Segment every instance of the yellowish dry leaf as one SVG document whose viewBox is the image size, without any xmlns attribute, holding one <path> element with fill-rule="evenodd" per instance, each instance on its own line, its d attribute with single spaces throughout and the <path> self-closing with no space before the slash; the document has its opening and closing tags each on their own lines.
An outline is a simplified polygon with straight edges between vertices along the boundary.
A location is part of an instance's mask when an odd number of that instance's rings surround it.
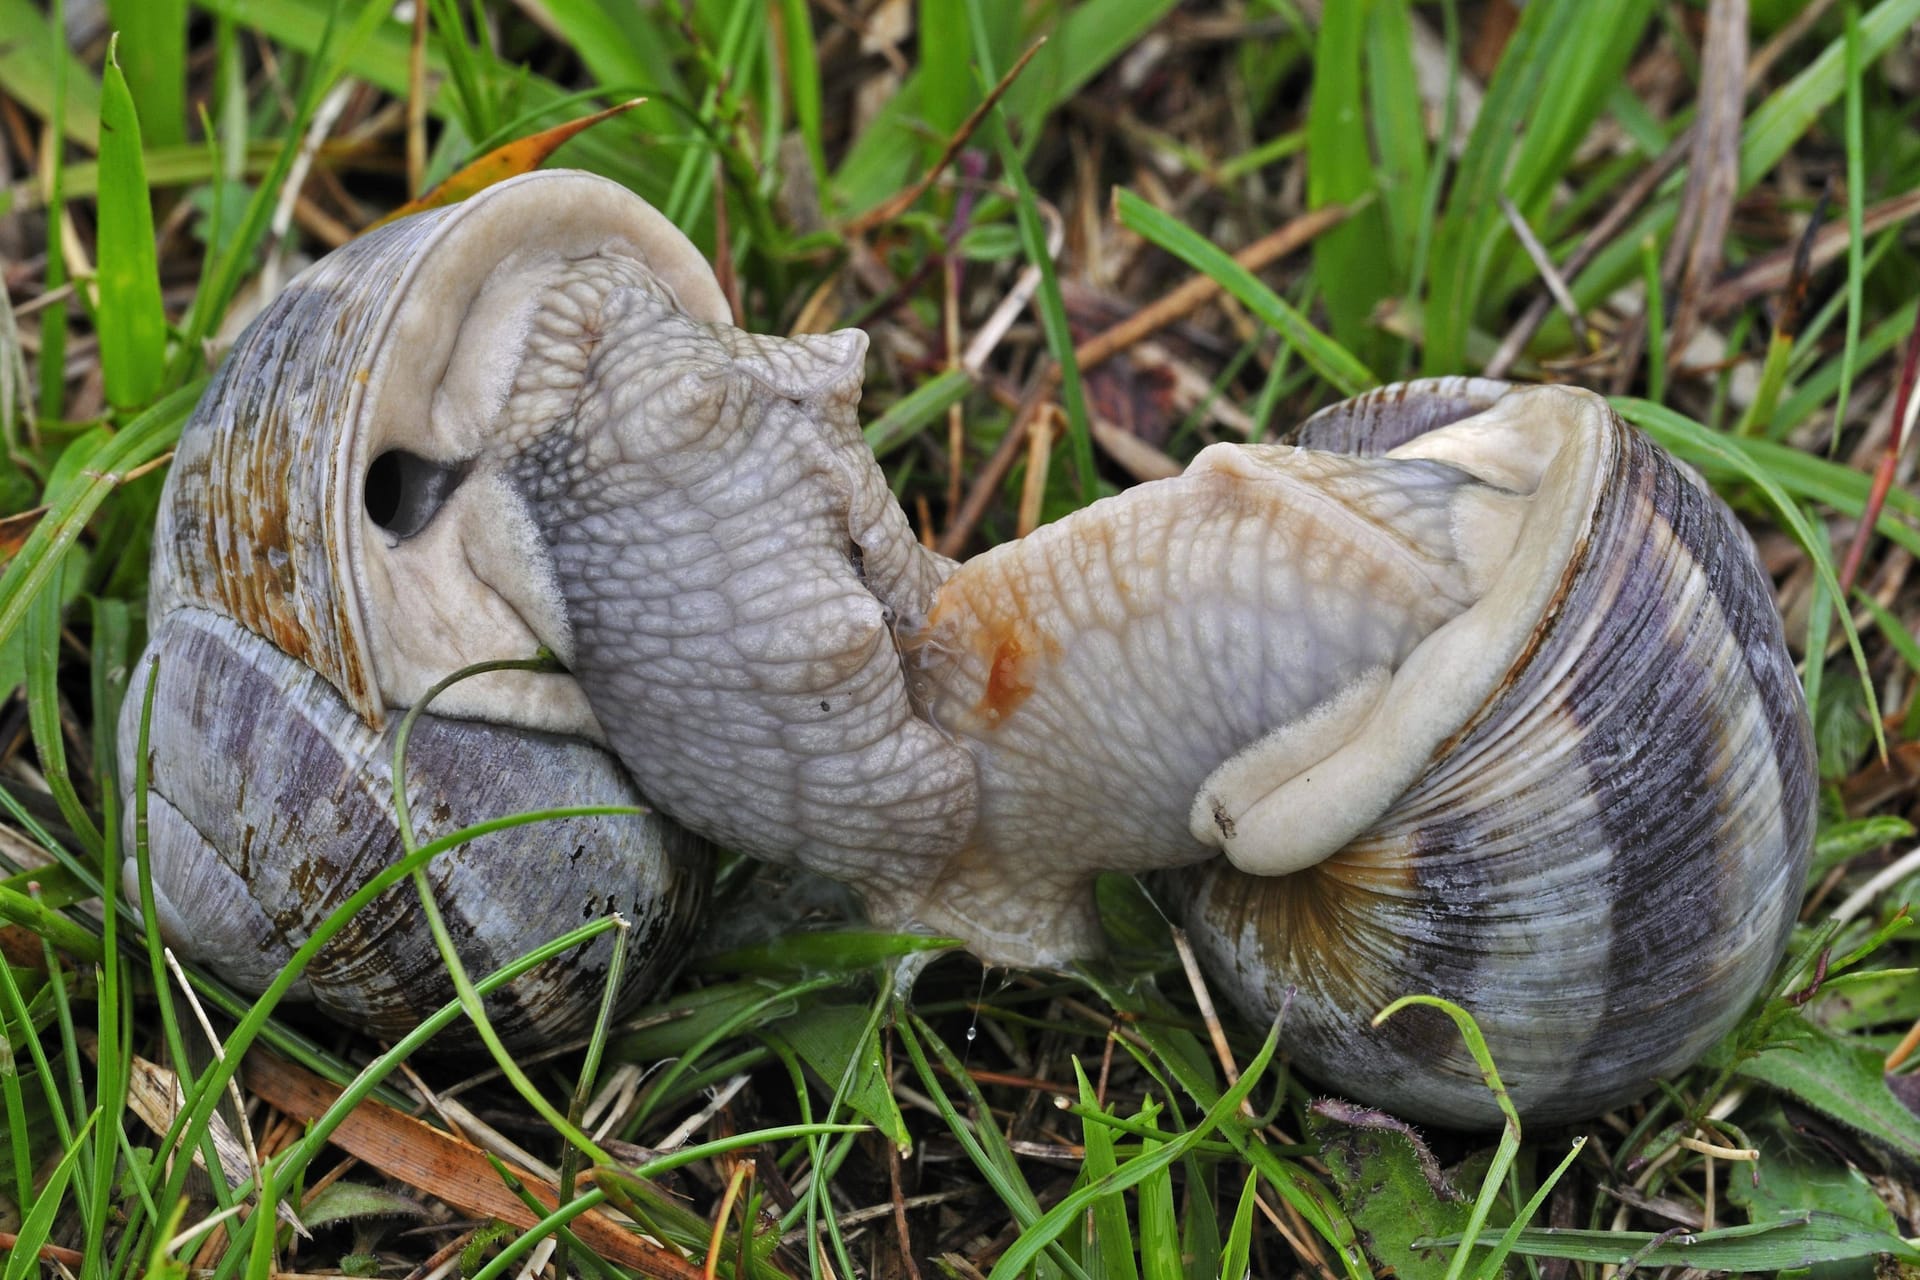
<svg viewBox="0 0 1920 1280">
<path fill-rule="evenodd" d="M 508 143 L 466 165 L 410 201 L 369 225 L 367 231 L 402 217 L 459 202 L 495 184 L 538 169 L 560 146 L 590 127 L 642 104 L 646 99 L 637 98 Z"/>
</svg>

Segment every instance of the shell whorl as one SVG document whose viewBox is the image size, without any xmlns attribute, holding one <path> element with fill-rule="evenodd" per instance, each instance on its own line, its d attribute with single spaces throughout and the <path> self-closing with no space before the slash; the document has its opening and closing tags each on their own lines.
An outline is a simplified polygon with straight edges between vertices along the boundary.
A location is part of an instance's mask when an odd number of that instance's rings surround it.
<svg viewBox="0 0 1920 1280">
<path fill-rule="evenodd" d="M 177 952 L 208 964 L 246 992 L 264 990 L 334 907 L 405 853 L 392 804 L 391 752 L 399 721 L 373 731 L 315 673 L 232 621 L 201 608 L 174 611 L 153 637 L 159 659 L 148 746 L 150 865 L 160 927 Z M 617 911 L 634 931 L 620 990 L 628 1007 L 677 967 L 706 891 L 708 850 L 690 834 L 647 813 L 553 818 L 488 834 L 433 859 L 427 873 L 465 965 L 478 977 L 594 917 Z M 419 842 L 532 806 L 640 806 L 640 795 L 608 753 L 582 740 L 424 715 L 417 720 L 407 754 L 407 792 Z M 454 996 L 410 883 L 403 881 L 372 900 L 317 955 L 294 991 L 334 1017 L 378 1036 L 396 1037 Z M 511 1043 L 543 1043 L 585 1029 L 606 978 L 613 942 L 606 935 L 539 964 L 489 1000 L 490 1015 Z M 149 676 L 143 660 L 121 713 L 122 774 L 130 778 Z M 128 858 L 124 874 L 128 896 L 139 902 L 135 862 Z M 123 811 L 128 848 L 135 836 L 132 804 Z"/>
<path fill-rule="evenodd" d="M 1750 542 L 1729 511 L 1660 451 L 1608 412 L 1609 459 L 1587 531 L 1523 653 L 1488 699 L 1371 830 L 1323 863 L 1285 878 L 1250 877 L 1220 862 L 1183 890 L 1197 945 L 1235 1001 L 1256 1017 L 1271 1018 L 1294 988 L 1287 1043 L 1309 1074 L 1416 1118 L 1468 1126 L 1498 1121 L 1491 1100 L 1451 1026 L 1431 1010 L 1413 1010 L 1374 1030 L 1369 1017 L 1397 996 L 1423 991 L 1447 996 L 1474 1012 L 1521 1111 L 1541 1120 L 1574 1119 L 1633 1097 L 1660 1074 L 1685 1066 L 1726 1032 L 1765 981 L 1786 940 L 1810 855 L 1813 817 L 1812 736 L 1777 614 Z M 1390 406 L 1420 397 L 1423 383 L 1377 391 L 1366 403 L 1308 424 L 1311 445 L 1381 453 L 1461 415 L 1425 405 L 1409 431 Z M 1466 414 L 1478 407 L 1470 396 L 1451 398 Z"/>
</svg>

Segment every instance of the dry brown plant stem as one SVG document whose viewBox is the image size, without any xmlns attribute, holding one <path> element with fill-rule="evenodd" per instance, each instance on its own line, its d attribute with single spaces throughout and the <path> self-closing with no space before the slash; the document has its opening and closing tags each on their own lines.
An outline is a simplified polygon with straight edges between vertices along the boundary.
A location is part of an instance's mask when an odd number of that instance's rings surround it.
<svg viewBox="0 0 1920 1280">
<path fill-rule="evenodd" d="M 1916 377 L 1920 372 L 1920 322 L 1916 322 L 1906 345 L 1887 442 L 1875 471 L 1867 502 L 1839 573 L 1839 583 L 1843 596 L 1850 593 L 1860 570 L 1866 549 L 1892 486 L 1913 401 Z M 1844 599 L 1835 603 L 1845 607 Z"/>
<path fill-rule="evenodd" d="M 881 204 L 851 220 L 843 230 L 849 236 L 862 235 L 897 217 L 911 207 L 937 180 L 1013 82 L 1046 42 L 1044 37 L 1029 47 L 951 136 L 939 156 L 917 181 Z"/>
<path fill-rule="evenodd" d="M 406 156 L 407 190 L 410 197 L 421 193 L 427 162 L 426 124 L 429 98 L 426 81 L 426 43 L 428 19 L 428 4 L 415 3 L 409 52 L 408 91 L 406 118 Z"/>
</svg>

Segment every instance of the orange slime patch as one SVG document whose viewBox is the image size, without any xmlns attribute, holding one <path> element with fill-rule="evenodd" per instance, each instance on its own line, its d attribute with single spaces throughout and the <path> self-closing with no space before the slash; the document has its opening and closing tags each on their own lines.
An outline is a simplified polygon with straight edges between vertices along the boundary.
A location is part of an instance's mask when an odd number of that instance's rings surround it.
<svg viewBox="0 0 1920 1280">
<path fill-rule="evenodd" d="M 991 653 L 985 688 L 973 712 L 989 726 L 997 726 L 1017 711 L 1034 691 L 1040 674 L 1036 665 L 1056 658 L 1061 650 L 1058 641 L 1018 615 L 989 625 L 982 636 L 979 651 Z"/>
<path fill-rule="evenodd" d="M 1033 691 L 1033 684 L 1023 671 L 1023 659 L 1027 651 L 1018 635 L 1007 635 L 995 648 L 984 693 L 978 709 L 991 723 L 997 723 L 1017 709 Z"/>
</svg>

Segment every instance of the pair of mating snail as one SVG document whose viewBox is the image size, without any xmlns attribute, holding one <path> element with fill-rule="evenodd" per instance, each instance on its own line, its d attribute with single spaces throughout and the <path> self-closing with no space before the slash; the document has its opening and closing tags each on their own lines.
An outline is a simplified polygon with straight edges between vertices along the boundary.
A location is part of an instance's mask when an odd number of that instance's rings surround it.
<svg viewBox="0 0 1920 1280">
<path fill-rule="evenodd" d="M 599 177 L 549 170 L 369 233 L 296 280 L 242 337 L 180 441 L 157 533 L 150 625 L 159 665 L 149 741 L 150 837 L 160 928 L 179 946 L 244 985 L 263 985 L 328 906 L 398 854 L 387 761 L 396 715 L 451 670 L 548 648 L 568 674 L 496 673 L 452 686 L 414 732 L 406 785 L 421 838 L 524 808 L 647 801 L 668 817 L 574 818 L 495 834 L 433 864 L 471 968 L 482 971 L 609 909 L 638 927 L 636 994 L 670 963 L 704 894 L 705 840 L 858 885 L 876 922 L 956 936 L 990 963 L 1061 965 L 1098 947 L 1091 883 L 1100 871 L 1158 872 L 1218 984 L 1260 1020 L 1293 994 L 1285 1035 L 1296 1061 L 1337 1089 L 1437 1123 L 1485 1123 L 1493 1105 L 1449 1023 L 1412 1015 L 1371 1030 L 1370 1015 L 1410 991 L 1446 994 L 1475 1013 L 1521 1110 L 1543 1120 L 1589 1115 L 1691 1061 L 1729 1027 L 1778 959 L 1803 883 L 1813 820 L 1810 729 L 1765 578 L 1730 512 L 1589 394 L 1455 378 L 1383 389 L 1312 418 L 1298 448 L 1213 446 L 1180 477 L 1138 487 L 958 566 L 918 543 L 858 429 L 863 334 L 770 338 L 736 330 L 707 263 L 655 210 Z M 405 885 L 360 918 L 307 973 L 310 993 L 347 1019 L 390 1033 L 447 997 Z M 523 1039 L 552 1035 L 590 1013 L 607 955 L 595 945 L 528 975 L 501 1016 Z M 130 752 L 146 682 L 144 661 L 120 733 Z"/>
</svg>

